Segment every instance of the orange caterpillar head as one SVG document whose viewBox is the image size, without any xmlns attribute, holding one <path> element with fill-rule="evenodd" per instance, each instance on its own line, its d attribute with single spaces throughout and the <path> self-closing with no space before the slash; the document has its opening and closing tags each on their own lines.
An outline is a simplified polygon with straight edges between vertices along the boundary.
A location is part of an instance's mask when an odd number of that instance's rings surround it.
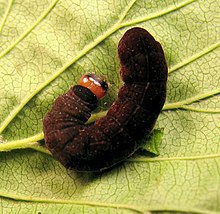
<svg viewBox="0 0 220 214">
<path fill-rule="evenodd" d="M 98 99 L 100 99 L 106 95 L 108 89 L 108 85 L 105 79 L 97 76 L 95 74 L 91 73 L 83 75 L 80 79 L 79 84 L 79 85 L 83 86 L 87 88 L 92 92 L 93 92 Z"/>
</svg>

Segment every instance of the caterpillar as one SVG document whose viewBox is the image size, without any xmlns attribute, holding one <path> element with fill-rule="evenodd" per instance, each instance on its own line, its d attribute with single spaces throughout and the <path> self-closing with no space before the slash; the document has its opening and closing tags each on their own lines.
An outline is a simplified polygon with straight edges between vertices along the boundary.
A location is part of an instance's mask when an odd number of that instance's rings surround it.
<svg viewBox="0 0 220 214">
<path fill-rule="evenodd" d="M 113 103 L 105 116 L 95 121 L 95 123 L 88 125 L 85 124 L 91 115 L 91 112 L 97 107 L 99 100 L 105 95 L 108 88 L 106 81 L 92 74 L 85 75 L 80 80 L 80 84 L 71 87 L 69 91 L 56 99 L 52 108 L 46 115 L 43 121 L 43 130 L 45 138 L 45 144 L 54 157 L 59 161 L 67 168 L 71 168 L 80 171 L 101 171 L 111 167 L 129 157 L 139 148 L 140 140 L 151 132 L 164 104 L 166 97 L 167 66 L 163 50 L 159 42 L 157 42 L 149 32 L 142 28 L 136 27 L 125 32 L 118 45 L 118 55 L 121 66 L 120 70 L 120 74 L 124 84 L 119 90 L 117 100 Z"/>
</svg>

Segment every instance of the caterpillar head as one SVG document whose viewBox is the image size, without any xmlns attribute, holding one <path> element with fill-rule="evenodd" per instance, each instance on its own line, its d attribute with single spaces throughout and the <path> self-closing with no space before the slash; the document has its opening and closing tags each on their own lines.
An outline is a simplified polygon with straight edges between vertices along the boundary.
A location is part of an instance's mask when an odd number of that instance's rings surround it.
<svg viewBox="0 0 220 214">
<path fill-rule="evenodd" d="M 99 99 L 103 98 L 107 92 L 108 88 L 108 85 L 105 79 L 96 75 L 92 73 L 91 73 L 83 75 L 80 79 L 79 84 L 79 85 L 83 86 L 87 88 L 95 94 L 95 96 Z"/>
</svg>

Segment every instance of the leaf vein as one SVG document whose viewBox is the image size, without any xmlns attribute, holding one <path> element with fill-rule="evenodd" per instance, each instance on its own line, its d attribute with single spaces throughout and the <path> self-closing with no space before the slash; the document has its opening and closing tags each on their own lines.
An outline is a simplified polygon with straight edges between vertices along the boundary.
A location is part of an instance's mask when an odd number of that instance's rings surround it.
<svg viewBox="0 0 220 214">
<path fill-rule="evenodd" d="M 72 200 L 58 199 L 42 198 L 29 196 L 25 196 L 13 194 L 7 192 L 1 191 L 0 193 L 0 197 L 14 200 L 25 201 L 37 203 L 43 203 L 62 204 L 66 204 L 83 205 L 87 205 L 99 207 L 115 208 L 131 210 L 139 213 L 143 213 L 147 210 L 144 207 L 124 204 L 98 202 L 99 201 L 82 201 Z"/>
<path fill-rule="evenodd" d="M 215 154 L 203 155 L 197 156 L 193 156 L 177 157 L 165 157 L 159 158 L 161 157 L 149 158 L 145 157 L 135 158 L 131 159 L 133 158 L 126 160 L 129 162 L 153 162 L 170 161 L 189 161 L 202 160 L 213 159 L 220 158 L 220 153 Z"/>
<path fill-rule="evenodd" d="M 151 14 L 150 16 L 145 16 L 141 18 L 136 19 L 132 21 L 125 22 L 121 24 L 121 27 L 125 27 L 128 26 L 142 22 L 147 21 L 152 19 L 157 18 L 170 13 L 183 7 L 193 2 L 198 1 L 196 0 L 187 0 L 182 2 L 178 5 L 173 4 L 175 5 L 173 5 L 169 8 L 168 9 L 166 8 L 163 10 L 159 12 Z"/>
<path fill-rule="evenodd" d="M 213 44 L 210 46 L 205 48 L 200 52 L 182 61 L 169 69 L 169 74 L 175 71 L 176 71 L 181 68 L 198 59 L 216 49 L 220 47 L 220 42 L 216 42 L 218 43 Z"/>
<path fill-rule="evenodd" d="M 209 113 L 220 113 L 220 108 L 212 109 L 206 109 L 202 108 L 192 107 L 185 105 L 184 105 L 180 108 L 183 109 L 188 110 L 196 112 Z"/>
<path fill-rule="evenodd" d="M 0 197 L 2 198 L 19 201 L 22 202 L 43 203 L 58 204 L 81 205 L 85 205 L 97 207 L 113 208 L 118 209 L 124 209 L 133 211 L 139 213 L 143 214 L 148 212 L 149 210 L 152 211 L 175 211 L 187 213 L 199 213 L 204 214 L 202 213 L 218 214 L 218 212 L 216 211 L 207 210 L 195 208 L 190 208 L 185 206 L 183 207 L 179 207 L 163 205 L 160 209 L 158 206 L 154 207 L 147 205 L 145 205 L 145 207 L 138 205 L 131 205 L 115 203 L 94 201 L 82 201 L 84 200 L 79 201 L 75 200 L 71 200 L 48 198 L 42 198 L 30 196 L 24 196 L 3 191 L 0 192 Z"/>
<path fill-rule="evenodd" d="M 220 88 L 217 88 L 217 89 L 210 91 L 208 91 L 202 94 L 199 94 L 193 97 L 191 97 L 182 101 L 177 102 L 173 103 L 166 103 L 164 106 L 163 110 L 168 110 L 180 108 L 185 108 L 183 107 L 188 108 L 184 105 L 188 105 L 210 97 L 220 94 Z"/>
<path fill-rule="evenodd" d="M 1 58 L 9 52 L 21 41 L 38 25 L 49 13 L 55 6 L 58 1 L 59 0 L 54 0 L 52 3 L 45 12 L 45 13 L 42 14 L 32 26 L 30 26 L 30 28 L 23 33 L 16 41 L 3 51 L 2 52 L 1 54 L 0 52 L 0 58 Z"/>
<path fill-rule="evenodd" d="M 6 11 L 5 12 L 4 16 L 3 17 L 2 22 L 0 26 L 0 32 L 1 34 L 4 25 L 10 12 L 12 5 L 14 0 L 11 0 L 11 2 L 10 0 Z"/>
<path fill-rule="evenodd" d="M 117 22 L 103 34 L 97 37 L 94 41 L 87 45 L 79 52 L 77 56 L 76 56 L 71 60 L 67 63 L 59 70 L 53 75 L 45 82 L 38 87 L 34 91 L 24 98 L 18 106 L 14 108 L 11 112 L 2 123 L 0 127 L 0 132 L 1 134 L 4 130 L 15 117 L 24 107 L 28 102 L 44 88 L 50 83 L 53 81 L 69 67 L 95 47 L 104 40 L 115 32 L 120 28 L 120 24 L 124 17 L 136 0 L 133 0 L 125 9 L 125 11 L 121 16 Z M 55 3 L 59 0 L 55 0 L 53 6 L 55 6 Z M 53 8 L 51 4 L 51 9 Z M 1 59 L 1 54 L 0 57 Z"/>
</svg>

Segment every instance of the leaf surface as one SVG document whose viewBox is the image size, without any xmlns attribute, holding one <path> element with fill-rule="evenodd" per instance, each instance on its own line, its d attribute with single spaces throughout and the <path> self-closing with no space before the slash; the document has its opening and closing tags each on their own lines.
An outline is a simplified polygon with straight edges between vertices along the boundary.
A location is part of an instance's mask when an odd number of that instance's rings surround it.
<svg viewBox="0 0 220 214">
<path fill-rule="evenodd" d="M 0 196 L 2 213 L 145 213 L 149 211 L 157 212 L 220 213 L 220 117 L 219 30 L 218 19 L 219 2 L 210 0 L 147 1 L 139 0 L 78 1 L 44 0 L 15 0 L 8 1 L 0 0 L 0 7 L 0 160 Z M 79 173 L 64 169 L 37 141 L 43 140 L 42 127 L 42 119 L 58 95 L 67 91 L 72 85 L 76 84 L 80 76 L 89 70 L 106 76 L 111 85 L 109 93 L 94 114 L 94 118 L 104 114 L 116 97 L 118 90 L 122 84 L 119 74 L 120 67 L 117 55 L 117 44 L 124 32 L 134 26 L 144 27 L 162 44 L 169 68 L 167 100 L 155 128 L 163 131 L 162 143 L 160 132 L 154 132 L 155 143 L 148 150 L 158 153 L 158 145 L 160 145 L 160 156 L 154 157 L 137 155 L 130 158 L 121 165 L 103 173 Z"/>
</svg>

